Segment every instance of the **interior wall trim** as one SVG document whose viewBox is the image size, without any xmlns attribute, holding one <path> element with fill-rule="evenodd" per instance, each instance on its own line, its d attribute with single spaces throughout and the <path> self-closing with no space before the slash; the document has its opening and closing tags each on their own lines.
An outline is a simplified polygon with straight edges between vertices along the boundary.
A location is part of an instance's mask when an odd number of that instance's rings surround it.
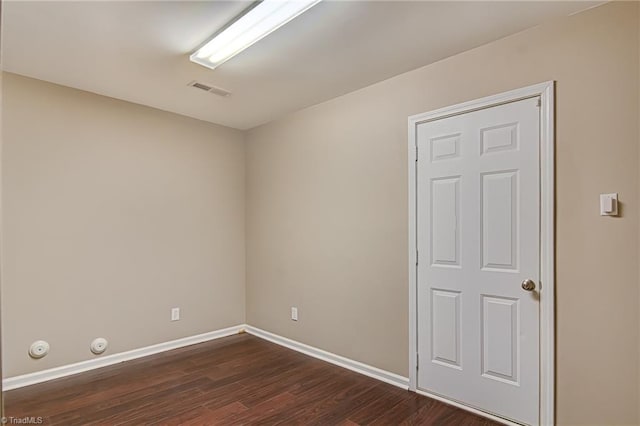
<svg viewBox="0 0 640 426">
<path fill-rule="evenodd" d="M 249 325 L 247 325 L 245 331 L 250 334 L 279 345 L 330 363 L 353 371 L 407 390 L 409 387 L 409 378 L 372 366 L 302 343 L 278 335 Z"/>
<path fill-rule="evenodd" d="M 278 335 L 246 324 L 242 324 L 223 329 L 178 339 L 128 351 L 80 362 L 8 378 L 2 380 L 3 390 L 7 391 L 72 375 L 140 358 L 151 355 L 217 339 L 244 332 L 248 333 L 262 339 L 367 376 L 404 389 L 409 389 L 409 378 L 372 366 L 308 345 Z"/>
<path fill-rule="evenodd" d="M 205 342 L 240 333 L 244 331 L 245 324 L 234 326 L 205 333 L 191 336 L 123 352 L 53 368 L 8 378 L 2 380 L 2 387 L 3 391 L 7 391 L 72 375 L 147 356 L 191 345 Z"/>
</svg>

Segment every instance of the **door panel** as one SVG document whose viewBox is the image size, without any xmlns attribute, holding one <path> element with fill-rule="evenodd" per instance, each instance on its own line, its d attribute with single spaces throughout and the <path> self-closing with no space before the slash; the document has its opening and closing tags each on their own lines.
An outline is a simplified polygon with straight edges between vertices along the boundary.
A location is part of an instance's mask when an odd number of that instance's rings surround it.
<svg viewBox="0 0 640 426">
<path fill-rule="evenodd" d="M 481 210 L 482 214 L 481 224 L 482 249 L 481 254 L 483 268 L 492 268 L 498 270 L 517 270 L 518 244 L 518 214 L 517 210 L 518 190 L 518 171 L 501 171 L 499 172 L 486 173 L 481 175 Z"/>
<path fill-rule="evenodd" d="M 432 323 L 432 360 L 446 366 L 460 368 L 460 336 L 461 332 L 460 313 L 460 292 L 436 289 L 432 289 L 431 301 Z"/>
<path fill-rule="evenodd" d="M 459 217 L 459 177 L 449 177 L 441 179 L 435 179 L 431 181 L 432 186 L 431 195 L 432 220 L 430 226 L 432 235 L 435 237 L 431 239 L 432 266 L 460 266 L 459 259 L 460 248 L 458 219 Z"/>
<path fill-rule="evenodd" d="M 523 290 L 520 283 L 529 278 L 538 284 L 540 267 L 539 110 L 536 97 L 420 124 L 417 128 L 418 160 L 417 166 L 418 324 L 418 350 L 421 360 L 418 372 L 418 388 L 443 396 L 491 413 L 523 423 L 537 424 L 539 413 L 539 299 L 537 293 Z"/>
<path fill-rule="evenodd" d="M 482 373 L 484 377 L 507 381 L 512 384 L 518 384 L 519 356 L 518 350 L 519 324 L 519 300 L 482 295 Z"/>
</svg>

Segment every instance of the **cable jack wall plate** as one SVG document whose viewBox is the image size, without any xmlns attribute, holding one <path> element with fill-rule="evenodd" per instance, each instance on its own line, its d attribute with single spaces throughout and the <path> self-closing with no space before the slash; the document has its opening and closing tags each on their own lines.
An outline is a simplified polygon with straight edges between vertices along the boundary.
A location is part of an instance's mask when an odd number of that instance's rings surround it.
<svg viewBox="0 0 640 426">
<path fill-rule="evenodd" d="M 105 352 L 107 348 L 108 344 L 107 340 L 103 338 L 96 338 L 91 342 L 90 347 L 91 352 L 97 355 Z"/>
<path fill-rule="evenodd" d="M 29 355 L 31 358 L 38 359 L 42 358 L 48 354 L 50 349 L 48 342 L 41 340 L 33 342 L 29 349 Z"/>
</svg>

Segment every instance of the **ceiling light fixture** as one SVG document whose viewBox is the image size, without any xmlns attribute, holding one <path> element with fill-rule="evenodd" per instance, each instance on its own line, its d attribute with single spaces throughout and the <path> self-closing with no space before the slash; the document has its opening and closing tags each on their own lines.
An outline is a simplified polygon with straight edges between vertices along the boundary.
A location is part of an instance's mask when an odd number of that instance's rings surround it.
<svg viewBox="0 0 640 426">
<path fill-rule="evenodd" d="M 262 0 L 231 23 L 190 56 L 190 60 L 203 66 L 214 69 L 252 45 L 318 3 L 321 0 Z"/>
</svg>

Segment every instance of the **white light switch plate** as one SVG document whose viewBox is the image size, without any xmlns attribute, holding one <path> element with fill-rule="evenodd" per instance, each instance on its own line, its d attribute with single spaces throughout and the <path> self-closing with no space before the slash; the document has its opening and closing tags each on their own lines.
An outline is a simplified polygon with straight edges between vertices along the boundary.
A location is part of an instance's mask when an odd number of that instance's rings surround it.
<svg viewBox="0 0 640 426">
<path fill-rule="evenodd" d="M 298 309 L 295 307 L 291 307 L 291 318 L 293 321 L 297 321 L 298 319 Z"/>
<path fill-rule="evenodd" d="M 171 309 L 171 321 L 176 321 L 180 320 L 180 308 L 178 307 Z"/>
<path fill-rule="evenodd" d="M 618 216 L 618 193 L 611 193 L 609 194 L 600 194 L 600 216 Z"/>
</svg>

